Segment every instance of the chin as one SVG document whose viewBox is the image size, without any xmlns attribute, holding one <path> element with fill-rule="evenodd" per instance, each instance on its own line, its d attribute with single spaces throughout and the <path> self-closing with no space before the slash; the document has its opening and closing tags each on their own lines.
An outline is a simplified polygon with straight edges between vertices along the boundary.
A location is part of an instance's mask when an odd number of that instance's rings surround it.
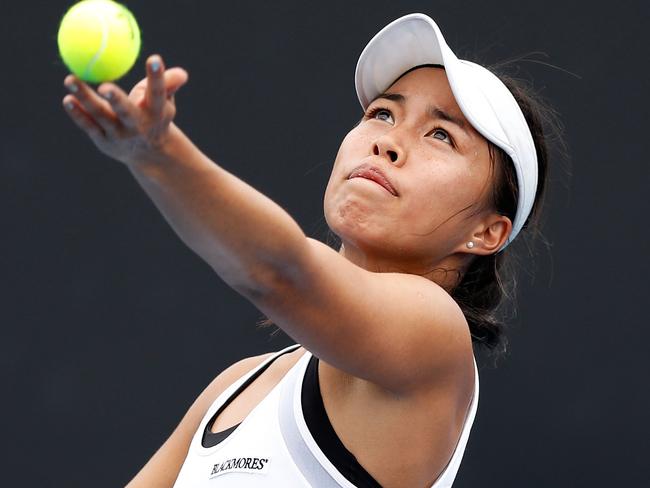
<svg viewBox="0 0 650 488">
<path fill-rule="evenodd" d="M 391 219 L 386 217 L 388 209 L 381 210 L 377 207 L 371 207 L 373 201 L 344 187 L 329 184 L 325 192 L 323 206 L 325 219 L 330 230 L 335 234 L 345 243 L 363 250 L 375 251 L 399 244 L 390 241 L 400 232 L 396 229 L 386 228 Z"/>
<path fill-rule="evenodd" d="M 329 228 L 341 241 L 348 248 L 353 247 L 358 249 L 365 253 L 372 254 L 382 253 L 388 247 L 392 245 L 385 231 L 379 232 L 377 226 L 368 225 L 367 221 L 360 221 L 352 215 L 341 212 L 336 212 L 332 215 L 325 214 L 325 218 Z"/>
</svg>

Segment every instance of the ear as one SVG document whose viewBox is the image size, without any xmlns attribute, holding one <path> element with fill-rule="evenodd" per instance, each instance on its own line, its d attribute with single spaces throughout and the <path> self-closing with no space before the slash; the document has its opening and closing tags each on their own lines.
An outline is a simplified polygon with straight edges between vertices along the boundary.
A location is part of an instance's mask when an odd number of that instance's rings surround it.
<svg viewBox="0 0 650 488">
<path fill-rule="evenodd" d="M 510 235 L 512 230 L 512 222 L 508 217 L 496 213 L 492 213 L 485 219 L 474 230 L 460 247 L 459 251 L 479 255 L 486 255 L 495 253 L 500 249 Z M 474 244 L 472 248 L 468 248 L 466 245 L 471 240 Z"/>
</svg>

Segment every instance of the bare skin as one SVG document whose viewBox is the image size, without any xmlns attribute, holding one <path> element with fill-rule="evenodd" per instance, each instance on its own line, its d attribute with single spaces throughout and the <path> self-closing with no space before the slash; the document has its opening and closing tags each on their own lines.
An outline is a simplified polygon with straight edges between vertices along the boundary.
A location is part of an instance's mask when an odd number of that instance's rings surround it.
<svg viewBox="0 0 650 488">
<path fill-rule="evenodd" d="M 319 374 L 324 406 L 336 433 L 361 464 L 383 487 L 431 486 L 446 465 L 456 445 L 474 389 L 471 338 L 464 317 L 446 291 L 452 288 L 458 276 L 443 269 L 464 270 L 475 255 L 495 253 L 508 237 L 512 225 L 509 219 L 481 206 L 493 177 L 485 140 L 467 123 L 454 99 L 443 69 L 425 68 L 408 73 L 389 88 L 391 99 L 375 99 L 361 123 L 349 132 L 340 146 L 323 201 L 327 224 L 344 242 L 338 253 L 302 235 L 282 212 L 261 196 L 206 162 L 172 122 L 176 109 L 173 95 L 189 78 L 182 68 L 154 71 L 151 63 L 163 60 L 155 55 L 147 61 L 147 76 L 128 95 L 113 83 L 101 84 L 97 93 L 69 74 L 65 86 L 77 85 L 77 90 L 63 99 L 74 107 L 67 112 L 103 153 L 127 165 L 181 236 L 227 281 L 304 347 L 277 360 L 220 414 L 212 431 L 223 430 L 242 421 L 308 349 L 320 358 Z M 172 487 L 186 453 L 190 439 L 211 403 L 230 384 L 269 356 L 244 359 L 222 373 L 199 397 L 173 434 L 128 486 L 153 488 Z M 395 196 L 376 183 L 363 178 L 347 179 L 353 169 L 365 161 L 380 168 L 398 192 Z M 269 252 L 269 262 L 291 263 L 291 278 L 269 267 L 250 267 L 260 248 Z M 200 169 L 201 178 L 169 177 L 164 173 L 181 159 Z M 208 215 L 215 207 L 219 212 L 208 232 L 193 240 L 203 225 L 194 215 Z M 179 185 L 176 198 L 165 201 L 160 182 Z M 177 200 L 189 201 L 182 213 L 170 203 Z M 192 207 L 192 195 L 202 194 L 201 207 Z M 440 116 L 441 110 L 456 120 L 460 126 Z M 217 177 L 205 188 L 206 175 Z M 114 94 L 110 102 L 97 95 Z M 232 201 L 232 213 L 222 211 Z M 270 221 L 267 233 L 258 231 Z M 380 315 L 375 312 L 380 301 L 383 309 Z M 471 239 L 475 245 L 470 249 L 464 244 Z M 399 451 L 401 464 L 393 461 Z M 429 107 L 438 109 L 434 118 Z M 176 151 L 171 158 L 170 143 Z"/>
<path fill-rule="evenodd" d="M 394 271 L 422 275 L 448 289 L 456 283 L 456 275 L 431 270 L 450 269 L 464 270 L 474 255 L 492 253 L 512 227 L 509 219 L 481 206 L 492 180 L 487 142 L 466 120 L 453 97 L 444 70 L 437 68 L 420 68 L 401 78 L 387 90 L 385 94 L 400 95 L 404 100 L 377 99 L 371 103 L 361 123 L 347 134 L 340 147 L 325 195 L 325 215 L 330 228 L 344 241 L 340 252 L 349 260 L 366 269 L 378 272 Z M 396 199 L 364 179 L 346 180 L 350 171 L 361 162 L 369 162 L 381 168 L 400 194 Z M 483 240 L 471 254 L 464 246 L 469 228 L 477 233 L 468 237 Z M 427 113 L 429 108 L 443 111 L 458 121 L 463 127 L 439 117 L 433 118 Z"/>
</svg>

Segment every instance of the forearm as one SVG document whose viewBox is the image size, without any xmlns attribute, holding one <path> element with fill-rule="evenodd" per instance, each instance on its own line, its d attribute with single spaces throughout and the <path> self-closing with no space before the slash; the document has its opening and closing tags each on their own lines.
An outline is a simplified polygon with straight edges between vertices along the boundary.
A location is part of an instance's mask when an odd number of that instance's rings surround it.
<svg viewBox="0 0 650 488">
<path fill-rule="evenodd" d="M 216 164 L 200 151 L 180 129 L 172 124 L 172 136 L 157 160 L 129 166 L 133 175 L 181 239 L 213 268 L 221 278 L 238 291 L 262 292 L 276 280 L 290 278 L 297 269 L 297 259 L 305 246 L 306 236 L 292 217 L 276 203 L 243 181 Z"/>
</svg>

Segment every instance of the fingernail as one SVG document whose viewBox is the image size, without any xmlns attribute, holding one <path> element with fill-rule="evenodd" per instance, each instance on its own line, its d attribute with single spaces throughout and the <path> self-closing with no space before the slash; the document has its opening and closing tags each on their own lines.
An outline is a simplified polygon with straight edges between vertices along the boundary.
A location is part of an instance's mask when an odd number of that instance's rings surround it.
<svg viewBox="0 0 650 488">
<path fill-rule="evenodd" d="M 67 86 L 70 92 L 75 93 L 77 93 L 79 89 L 77 85 L 78 84 L 72 83 Z"/>
<path fill-rule="evenodd" d="M 66 102 L 65 105 L 66 109 L 71 110 L 73 110 L 74 106 L 75 105 L 71 102 Z"/>
<path fill-rule="evenodd" d="M 112 100 L 113 98 L 113 92 L 109 91 L 101 95 L 108 100 Z"/>
<path fill-rule="evenodd" d="M 157 73 L 160 69 L 160 63 L 159 61 L 155 61 L 151 63 L 151 68 L 154 73 Z"/>
</svg>

